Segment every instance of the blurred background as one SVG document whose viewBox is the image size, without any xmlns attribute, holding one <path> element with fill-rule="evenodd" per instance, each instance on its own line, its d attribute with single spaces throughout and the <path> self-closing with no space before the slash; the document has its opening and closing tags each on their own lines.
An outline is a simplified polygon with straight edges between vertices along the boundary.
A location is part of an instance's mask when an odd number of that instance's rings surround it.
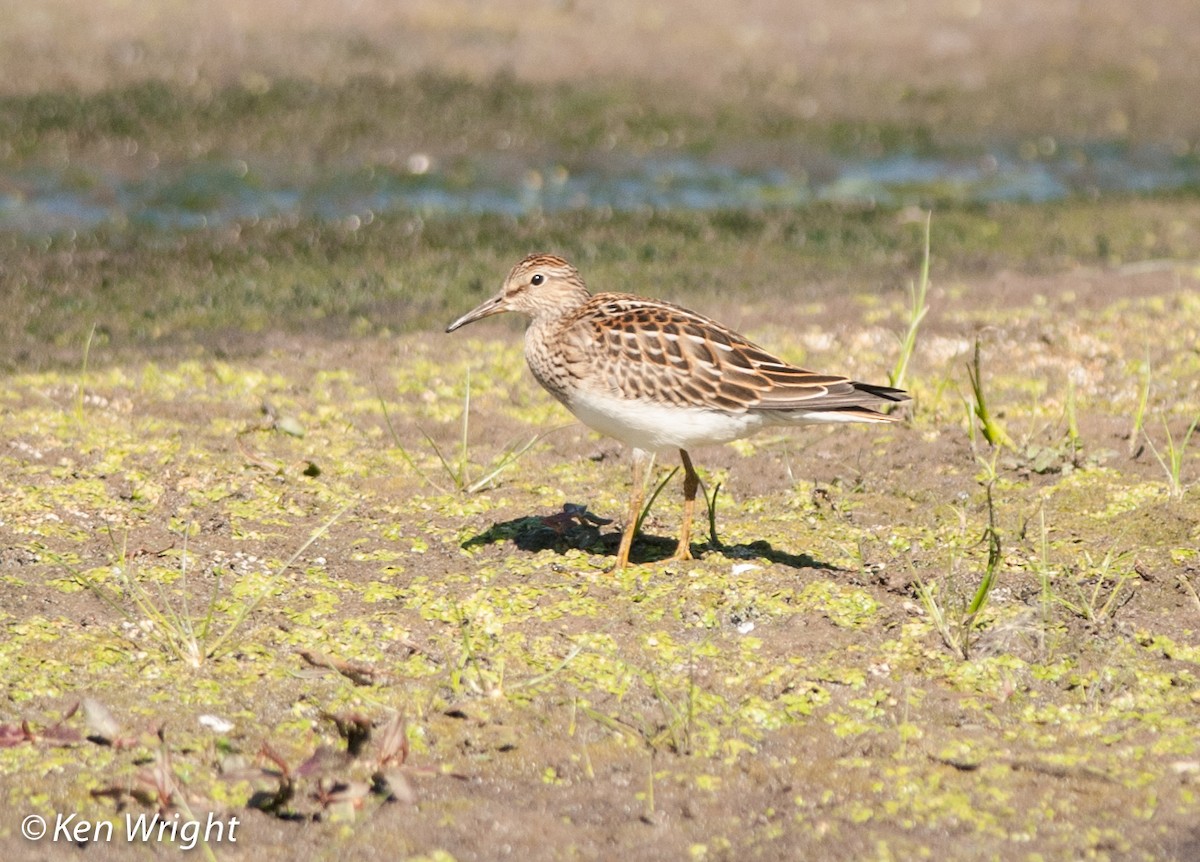
<svg viewBox="0 0 1200 862">
<path fill-rule="evenodd" d="M 366 220 L 393 211 L 523 214 L 585 208 L 754 208 L 838 201 L 885 203 L 1041 201 L 1114 192 L 1170 192 L 1196 185 L 1199 177 L 1200 6 L 1191 1 L 1037 0 L 775 0 L 639 2 L 635 0 L 514 0 L 502 4 L 461 0 L 342 0 L 338 2 L 129 0 L 2 0 L 0 38 L 0 229 L 39 233 L 111 227 L 197 228 L 272 217 Z"/>
</svg>

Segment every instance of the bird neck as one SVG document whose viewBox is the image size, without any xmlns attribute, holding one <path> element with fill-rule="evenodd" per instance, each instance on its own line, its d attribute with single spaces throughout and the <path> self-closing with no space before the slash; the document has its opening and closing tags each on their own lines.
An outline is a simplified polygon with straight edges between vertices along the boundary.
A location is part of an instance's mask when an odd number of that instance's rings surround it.
<svg viewBox="0 0 1200 862">
<path fill-rule="evenodd" d="M 581 284 L 568 284 L 561 287 L 530 311 L 530 328 L 547 329 L 554 329 L 564 321 L 574 316 L 591 298 L 591 293 Z"/>
</svg>

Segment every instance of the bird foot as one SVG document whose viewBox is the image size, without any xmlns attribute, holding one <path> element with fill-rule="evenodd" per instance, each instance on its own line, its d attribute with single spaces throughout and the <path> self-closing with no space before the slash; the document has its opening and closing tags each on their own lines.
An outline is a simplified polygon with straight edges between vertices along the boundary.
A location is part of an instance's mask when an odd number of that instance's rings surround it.
<svg viewBox="0 0 1200 862">
<path fill-rule="evenodd" d="M 695 559 L 691 552 L 689 544 L 681 544 L 673 555 L 667 559 L 668 562 L 681 561 L 689 561 Z"/>
</svg>

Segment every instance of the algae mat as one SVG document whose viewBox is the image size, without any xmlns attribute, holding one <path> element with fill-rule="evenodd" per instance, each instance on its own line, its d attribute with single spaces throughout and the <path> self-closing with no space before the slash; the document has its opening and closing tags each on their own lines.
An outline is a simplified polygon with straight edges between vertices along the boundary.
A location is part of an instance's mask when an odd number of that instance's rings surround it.
<svg viewBox="0 0 1200 862">
<path fill-rule="evenodd" d="M 897 196 L 898 205 L 444 219 L 409 213 L 335 220 L 258 219 L 195 232 L 158 233 L 117 219 L 94 232 L 0 236 L 0 441 L 0 855 L 11 859 L 140 858 L 189 848 L 207 858 L 629 859 L 1193 859 L 1200 855 L 1200 560 L 1200 462 L 1189 430 L 1200 410 L 1195 195 L 973 208 L 936 182 Z M 474 3 L 240 4 L 0 2 L 0 154 L 4 205 L 26 201 L 28 176 L 44 170 L 101 199 L 109 172 L 123 179 L 208 161 L 243 178 L 276 164 L 313 176 L 439 164 L 465 183 L 478 152 L 512 170 L 684 155 L 750 170 L 925 150 L 975 157 L 998 141 L 1034 167 L 1083 143 L 1131 153 L 1147 142 L 1191 168 L 1197 156 L 1195 3 L 837 3 L 516 3 L 494 13 Z M 894 367 L 920 253 L 920 210 L 934 205 L 933 288 L 906 384 L 916 395 L 909 419 L 893 429 L 809 429 L 697 453 L 715 513 L 690 565 L 663 565 L 680 512 L 674 482 L 654 501 L 632 570 L 608 575 L 628 482 L 624 452 L 569 421 L 523 371 L 517 326 L 497 321 L 452 341 L 436 333 L 531 249 L 557 250 L 579 263 L 595 288 L 647 292 L 707 311 L 795 361 L 876 381 Z M 976 418 L 969 373 L 977 337 L 988 414 L 1009 442 L 989 445 Z M 984 578 L 995 577 L 986 605 L 970 608 Z M 200 210 L 208 193 L 171 187 Z"/>
<path fill-rule="evenodd" d="M 911 372 L 912 416 L 896 429 L 816 429 L 756 438 L 702 455 L 717 534 L 698 536 L 696 563 L 662 565 L 680 510 L 673 485 L 653 505 L 634 568 L 609 575 L 627 477 L 625 453 L 576 424 L 530 381 L 513 327 L 494 325 L 462 340 L 420 333 L 352 340 L 277 334 L 251 355 L 105 362 L 101 348 L 74 367 L 10 373 L 1 396 L 3 613 L 5 855 L 55 859 L 65 843 L 22 839 L 19 817 L 68 815 L 96 858 L 129 856 L 124 817 L 169 810 L 238 824 L 236 834 L 197 845 L 218 858 L 389 854 L 399 858 L 1029 858 L 1189 859 L 1198 851 L 1200 678 L 1197 454 L 1185 448 L 1178 487 L 1158 460 L 1198 412 L 1196 269 L 1175 264 L 1033 276 L 1010 273 L 939 280 Z M 748 300 L 738 326 L 797 361 L 870 378 L 891 367 L 905 319 L 903 291 L 808 302 L 801 323 Z M 969 413 L 966 365 L 982 323 L 984 386 L 1012 444 L 993 450 Z M 965 608 L 989 564 L 988 520 L 1000 541 L 992 596 L 976 616 Z M 1141 391 L 1148 393 L 1143 428 L 1131 439 Z"/>
</svg>

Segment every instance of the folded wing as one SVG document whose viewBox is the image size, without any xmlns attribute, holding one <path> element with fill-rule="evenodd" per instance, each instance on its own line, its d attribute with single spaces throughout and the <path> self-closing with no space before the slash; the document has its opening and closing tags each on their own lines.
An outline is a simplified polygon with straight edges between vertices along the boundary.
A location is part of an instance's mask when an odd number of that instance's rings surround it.
<svg viewBox="0 0 1200 862">
<path fill-rule="evenodd" d="M 587 355 L 588 383 L 619 395 L 664 404 L 707 408 L 736 413 L 755 411 L 783 414 L 846 413 L 845 419 L 884 420 L 892 418 L 874 408 L 909 399 L 901 389 L 860 383 L 841 376 L 819 374 L 791 365 L 709 318 L 671 304 L 624 295 L 600 294 L 593 297 L 569 323 L 565 333 L 573 353 Z"/>
</svg>

